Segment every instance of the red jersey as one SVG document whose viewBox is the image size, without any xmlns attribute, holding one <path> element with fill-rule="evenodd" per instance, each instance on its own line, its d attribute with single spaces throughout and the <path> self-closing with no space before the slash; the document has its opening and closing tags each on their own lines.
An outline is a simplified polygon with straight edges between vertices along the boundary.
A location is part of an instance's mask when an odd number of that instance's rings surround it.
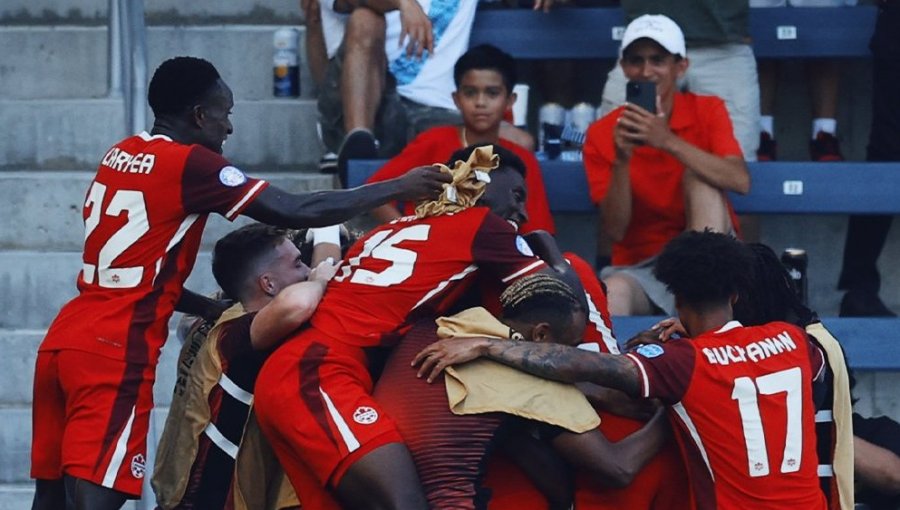
<svg viewBox="0 0 900 510">
<path fill-rule="evenodd" d="M 631 220 L 622 240 L 612 245 L 612 265 L 633 265 L 659 254 L 664 246 L 686 228 L 684 196 L 682 185 L 684 166 L 672 155 L 648 145 L 634 148 L 629 166 L 632 201 Z M 742 150 L 734 137 L 732 125 L 723 101 L 717 97 L 696 95 L 689 93 L 675 93 L 669 125 L 673 133 L 696 147 L 720 157 L 734 156 L 742 159 Z M 598 204 L 604 201 L 612 178 L 612 165 L 616 158 L 613 131 L 623 108 L 619 108 L 592 124 L 587 132 L 583 152 L 586 175 L 592 201 Z M 731 223 L 735 229 L 739 228 L 736 216 L 731 210 Z"/>
<path fill-rule="evenodd" d="M 457 126 L 440 126 L 424 131 L 405 147 L 402 152 L 390 160 L 368 179 L 368 183 L 382 181 L 401 176 L 413 168 L 438 163 L 446 163 L 455 151 L 464 148 Z M 522 160 L 526 167 L 525 183 L 527 192 L 525 205 L 529 220 L 520 229 L 524 233 L 536 230 L 544 230 L 555 234 L 555 228 L 548 204 L 542 175 L 539 164 L 532 153 L 514 142 L 501 138 L 497 144 L 511 151 Z M 414 214 L 415 204 L 406 203 L 403 213 L 407 215 Z"/>
<path fill-rule="evenodd" d="M 812 383 L 824 366 L 822 354 L 801 329 L 787 323 L 777 322 L 755 327 L 743 327 L 733 320 L 717 331 L 703 334 L 691 340 L 675 340 L 663 345 L 645 345 L 626 355 L 637 365 L 641 375 L 643 396 L 660 399 L 671 407 L 674 420 L 679 426 L 679 441 L 686 459 L 697 509 L 782 509 L 787 508 L 826 509 L 826 501 L 818 482 L 815 425 Z"/>
<path fill-rule="evenodd" d="M 405 217 L 376 228 L 352 246 L 311 320 L 312 327 L 330 337 L 351 345 L 362 347 L 390 345 L 396 341 L 398 329 L 411 319 L 422 316 L 442 314 L 477 273 L 487 274 L 505 283 L 544 268 L 546 264 L 533 254 L 525 241 L 511 224 L 483 207 L 473 207 L 457 213 L 424 218 Z"/>
<path fill-rule="evenodd" d="M 184 282 L 193 267 L 208 214 L 213 211 L 232 221 L 268 185 L 265 181 L 248 178 L 220 155 L 198 145 L 182 145 L 165 136 L 142 133 L 117 143 L 107 152 L 87 193 L 83 211 L 85 234 L 82 269 L 77 280 L 79 295 L 65 305 L 52 324 L 39 350 L 78 349 L 133 363 L 155 363 L 168 332 L 168 321 L 181 294 Z"/>
</svg>

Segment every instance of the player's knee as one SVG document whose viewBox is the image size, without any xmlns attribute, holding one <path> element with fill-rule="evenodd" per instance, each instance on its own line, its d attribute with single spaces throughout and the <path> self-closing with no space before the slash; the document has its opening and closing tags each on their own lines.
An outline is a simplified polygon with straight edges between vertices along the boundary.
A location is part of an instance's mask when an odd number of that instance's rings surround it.
<svg viewBox="0 0 900 510">
<path fill-rule="evenodd" d="M 383 52 L 386 26 L 384 16 L 368 9 L 355 9 L 351 15 L 346 26 L 344 44 L 347 49 L 373 49 L 377 48 Z"/>
</svg>

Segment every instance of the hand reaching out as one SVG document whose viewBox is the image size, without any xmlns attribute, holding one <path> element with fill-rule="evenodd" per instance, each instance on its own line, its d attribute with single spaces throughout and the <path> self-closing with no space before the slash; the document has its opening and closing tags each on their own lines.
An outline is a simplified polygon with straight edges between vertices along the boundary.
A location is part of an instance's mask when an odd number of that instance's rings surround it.
<svg viewBox="0 0 900 510">
<path fill-rule="evenodd" d="M 398 200 L 415 202 L 425 199 L 435 199 L 443 192 L 444 186 L 452 181 L 452 176 L 448 173 L 442 172 L 438 167 L 432 166 L 424 166 L 412 169 L 401 177 L 401 188 Z"/>
</svg>

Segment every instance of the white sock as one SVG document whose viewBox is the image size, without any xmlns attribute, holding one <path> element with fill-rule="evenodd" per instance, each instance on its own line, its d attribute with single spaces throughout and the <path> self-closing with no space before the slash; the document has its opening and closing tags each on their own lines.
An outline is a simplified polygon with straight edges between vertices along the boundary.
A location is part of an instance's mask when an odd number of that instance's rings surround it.
<svg viewBox="0 0 900 510">
<path fill-rule="evenodd" d="M 818 132 L 824 132 L 832 135 L 836 135 L 836 126 L 837 122 L 836 119 L 830 118 L 814 118 L 812 124 L 812 139 L 816 139 L 815 138 Z"/>
<path fill-rule="evenodd" d="M 774 137 L 774 117 L 770 115 L 761 115 L 759 119 L 759 123 L 761 131 L 767 133 L 772 137 Z"/>
</svg>

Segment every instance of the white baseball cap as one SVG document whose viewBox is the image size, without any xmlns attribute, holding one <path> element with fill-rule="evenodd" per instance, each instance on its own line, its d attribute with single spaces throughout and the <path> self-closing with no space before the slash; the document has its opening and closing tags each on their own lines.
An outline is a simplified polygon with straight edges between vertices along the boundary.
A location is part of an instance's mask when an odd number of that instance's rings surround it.
<svg viewBox="0 0 900 510">
<path fill-rule="evenodd" d="M 655 15 L 647 14 L 634 19 L 625 29 L 620 49 L 620 57 L 626 48 L 635 41 L 642 38 L 648 38 L 656 42 L 669 52 L 675 55 L 686 56 L 686 47 L 683 33 L 678 25 L 671 19 L 664 15 Z"/>
</svg>

